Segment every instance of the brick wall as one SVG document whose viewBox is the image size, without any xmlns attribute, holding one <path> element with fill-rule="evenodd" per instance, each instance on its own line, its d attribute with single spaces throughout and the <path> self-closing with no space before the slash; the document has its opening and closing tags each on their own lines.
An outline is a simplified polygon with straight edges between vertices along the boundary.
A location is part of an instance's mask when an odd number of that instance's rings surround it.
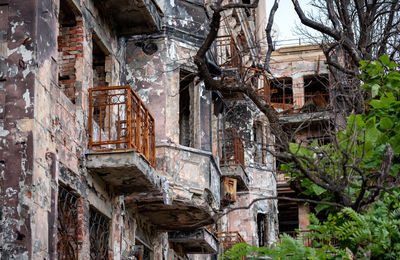
<svg viewBox="0 0 400 260">
<path fill-rule="evenodd" d="M 64 92 L 67 97 L 75 104 L 75 82 L 76 78 L 75 73 L 75 67 L 76 59 L 83 56 L 83 44 L 84 38 L 83 29 L 83 25 L 82 21 L 77 21 L 76 26 L 66 27 L 61 27 L 59 33 L 58 41 L 59 63 L 59 86 Z"/>
</svg>

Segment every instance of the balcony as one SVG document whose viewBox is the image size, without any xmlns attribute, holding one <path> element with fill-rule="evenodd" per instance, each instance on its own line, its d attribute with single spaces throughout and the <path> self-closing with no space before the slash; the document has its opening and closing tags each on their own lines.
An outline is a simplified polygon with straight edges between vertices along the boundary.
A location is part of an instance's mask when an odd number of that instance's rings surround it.
<svg viewBox="0 0 400 260">
<path fill-rule="evenodd" d="M 93 88 L 89 90 L 89 152 L 87 155 L 87 167 L 90 173 L 96 174 L 100 177 L 108 184 L 114 187 L 116 194 L 128 194 L 134 192 L 160 191 L 162 184 L 162 179 L 157 173 L 154 168 L 155 164 L 155 152 L 154 119 L 144 104 L 130 86 L 115 86 L 113 87 L 107 87 Z"/>
<path fill-rule="evenodd" d="M 243 73 L 243 77 L 246 83 L 250 84 L 256 93 L 266 101 L 269 102 L 270 92 L 270 84 L 267 73 L 264 70 L 256 68 L 250 67 L 245 67 Z"/>
<path fill-rule="evenodd" d="M 126 203 L 130 204 L 129 207 L 136 207 L 138 212 L 143 216 L 151 220 L 158 230 L 170 232 L 177 231 L 191 231 L 203 226 L 214 223 L 215 212 L 219 210 L 220 202 L 221 173 L 211 153 L 202 150 L 170 143 L 172 144 L 161 144 L 156 146 L 157 156 L 157 171 L 168 179 L 169 190 L 172 202 L 171 205 L 164 205 L 161 198 L 149 197 L 143 197 L 140 201 L 136 198 L 129 198 Z"/>
<path fill-rule="evenodd" d="M 218 252 L 218 241 L 215 235 L 211 233 L 205 228 L 200 228 L 196 230 L 188 232 L 168 232 L 168 239 L 172 246 L 173 247 L 181 248 L 185 254 L 214 254 Z"/>
<path fill-rule="evenodd" d="M 241 243 L 246 243 L 246 242 L 243 238 L 238 231 L 230 231 L 228 232 L 216 232 L 215 234 L 220 242 L 220 244 L 223 248 L 223 252 L 225 252 L 231 248 L 235 245 Z M 240 259 L 242 260 L 247 259 L 244 257 Z"/>
<path fill-rule="evenodd" d="M 274 108 L 283 110 L 292 109 L 284 112 L 287 114 L 304 113 L 312 113 L 324 111 L 327 109 L 328 105 L 329 97 L 328 93 L 324 92 L 320 92 L 300 94 L 295 95 L 282 93 L 279 95 L 275 94 L 275 90 L 271 90 L 271 96 L 267 99 L 271 104 Z"/>
<path fill-rule="evenodd" d="M 241 66 L 242 62 L 239 50 L 237 46 L 234 41 L 233 37 L 230 35 L 226 35 L 222 36 L 219 36 L 216 38 L 217 62 L 219 66 L 227 70 L 237 70 L 240 74 L 241 68 Z"/>
<path fill-rule="evenodd" d="M 236 129 L 225 129 L 221 135 L 223 135 L 222 157 L 220 161 L 220 166 L 223 177 L 233 178 L 237 180 L 237 191 L 244 191 L 248 190 L 249 180 L 248 176 L 245 170 L 244 151 L 243 143 Z"/>
<path fill-rule="evenodd" d="M 156 2 L 152 0 L 109 0 L 107 1 L 98 1 L 102 9 L 107 10 L 114 23 L 115 27 L 119 36 L 127 36 L 143 34 L 149 34 L 157 32 L 161 30 L 162 18 L 161 20 L 162 13 Z"/>
</svg>

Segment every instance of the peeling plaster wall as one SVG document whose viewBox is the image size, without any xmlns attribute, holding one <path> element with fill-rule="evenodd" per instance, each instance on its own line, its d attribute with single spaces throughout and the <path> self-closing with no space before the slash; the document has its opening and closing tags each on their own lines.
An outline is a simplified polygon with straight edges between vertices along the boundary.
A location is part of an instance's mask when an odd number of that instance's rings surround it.
<svg viewBox="0 0 400 260">
<path fill-rule="evenodd" d="M 299 46 L 287 47 L 283 47 L 273 52 L 271 56 L 270 69 L 274 77 L 280 78 L 283 77 L 288 77 L 292 78 L 293 90 L 293 96 L 304 96 L 304 86 L 303 77 L 305 76 L 321 74 L 329 74 L 327 66 L 325 63 L 325 56 L 317 45 L 307 45 L 303 46 Z M 302 107 L 304 104 L 304 99 L 300 98 L 296 98 L 294 101 L 295 107 Z"/>
<path fill-rule="evenodd" d="M 33 179 L 33 118 L 34 92 L 36 65 L 38 60 L 36 53 L 36 44 L 39 40 L 36 33 L 38 7 L 36 5 L 36 1 L 19 0 L 7 1 L 2 0 L 0 4 L 9 8 L 2 8 L 2 27 L 1 58 L 1 73 L 4 80 L 0 82 L 0 91 L 2 98 L 0 105 L 3 111 L 0 117 L 0 207 L 0 258 L 5 259 L 13 258 L 28 259 L 32 256 L 31 244 L 32 240 L 31 231 L 31 219 L 32 215 L 30 208 L 32 201 L 32 194 L 30 190 Z"/>
<path fill-rule="evenodd" d="M 249 187 L 249 191 L 243 192 L 237 192 L 237 201 L 230 207 L 238 207 L 247 206 L 255 199 L 259 197 L 270 196 L 276 196 L 275 160 L 272 155 L 268 153 L 264 153 L 264 163 L 257 162 L 256 157 L 258 152 L 254 138 L 254 126 L 258 121 L 262 126 L 265 145 L 273 145 L 273 137 L 270 132 L 268 121 L 254 104 L 246 98 L 243 100 L 229 101 L 226 118 L 226 124 L 227 128 L 235 128 L 238 132 L 244 144 L 246 171 L 250 180 Z M 267 221 L 267 230 L 266 239 L 269 246 L 277 240 L 278 235 L 277 214 L 277 202 L 274 200 L 264 200 L 255 203 L 255 205 L 248 210 L 242 210 L 234 211 L 223 217 L 221 223 L 222 231 L 239 231 L 248 244 L 258 245 L 259 240 L 258 235 L 257 218 L 257 214 L 265 214 Z"/>
<path fill-rule="evenodd" d="M 194 118 L 194 126 L 192 130 L 196 139 L 199 143 L 195 142 L 194 146 L 201 149 L 179 146 L 179 92 L 180 70 L 193 71 L 192 57 L 195 53 L 196 47 L 168 38 L 159 38 L 152 41 L 158 45 L 158 51 L 152 55 L 145 54 L 137 45 L 137 41 L 128 41 L 126 58 L 127 80 L 128 84 L 132 85 L 143 101 L 148 107 L 155 119 L 155 132 L 157 148 L 156 157 L 156 166 L 160 174 L 165 174 L 170 182 L 176 184 L 175 194 L 176 197 L 190 199 L 193 194 L 202 195 L 207 189 L 213 196 L 213 207 L 218 209 L 220 198 L 220 174 L 217 160 L 213 160 L 210 153 L 212 140 L 217 140 L 216 135 L 211 138 L 211 128 L 210 119 L 212 110 L 211 92 L 205 90 L 202 83 L 198 83 L 193 87 L 195 100 L 191 112 Z M 164 145 L 170 146 L 168 150 Z"/>
<path fill-rule="evenodd" d="M 88 89 L 93 86 L 92 56 L 92 36 L 94 32 L 112 57 L 106 63 L 106 70 L 110 72 L 107 79 L 110 85 L 119 85 L 124 78 L 125 43 L 117 37 L 104 18 L 94 6 L 94 1 L 90 0 L 85 1 L 73 0 L 74 11 L 78 13 L 83 25 L 83 52 L 75 61 L 76 79 L 74 83 L 75 93 L 75 104 L 66 96 L 58 85 L 58 53 L 57 49 L 59 0 L 46 0 L 40 1 L 18 0 L 6 1 L 2 0 L 0 5 L 8 4 L 8 8 L 0 8 L 0 23 L 4 28 L 0 28 L 0 34 L 5 38 L 0 38 L 0 70 L 0 165 L 0 259 L 49 259 L 54 257 L 56 249 L 57 202 L 57 184 L 61 183 L 67 186 L 82 199 L 80 203 L 84 209 L 79 238 L 79 259 L 89 259 L 89 207 L 94 207 L 111 220 L 110 251 L 113 259 L 119 259 L 122 253 L 121 244 L 121 235 L 128 213 L 134 219 L 140 216 L 124 211 L 121 205 L 121 198 L 114 195 L 112 190 L 100 179 L 87 173 L 85 166 L 85 156 L 88 139 Z M 151 239 L 156 247 L 162 239 L 155 236 Z M 140 224 L 134 227 L 142 229 L 146 224 Z M 145 229 L 154 233 L 154 227 Z"/>
</svg>

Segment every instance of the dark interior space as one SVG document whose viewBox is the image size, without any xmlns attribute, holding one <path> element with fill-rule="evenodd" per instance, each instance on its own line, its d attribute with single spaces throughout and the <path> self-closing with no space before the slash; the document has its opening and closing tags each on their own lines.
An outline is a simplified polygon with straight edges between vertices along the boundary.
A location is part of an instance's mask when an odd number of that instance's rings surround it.
<svg viewBox="0 0 400 260">
<path fill-rule="evenodd" d="M 191 105 L 190 88 L 192 83 L 194 79 L 190 72 L 182 71 L 180 73 L 179 103 L 179 126 L 180 132 L 179 141 L 181 145 L 187 146 L 191 146 L 193 145 L 191 140 L 192 132 L 190 119 L 192 115 L 191 114 L 190 103 Z"/>
<path fill-rule="evenodd" d="M 292 236 L 295 236 L 295 229 L 298 229 L 299 222 L 298 221 L 298 207 L 296 202 L 287 201 L 283 201 L 279 200 L 278 203 L 278 207 L 279 215 L 278 213 L 279 225 L 279 232 L 282 233 L 286 233 Z"/>
<path fill-rule="evenodd" d="M 272 103 L 276 103 L 293 104 L 293 96 L 292 83 L 292 79 L 288 77 L 284 77 L 286 78 L 282 78 L 271 80 L 270 84 L 271 102 Z"/>
<path fill-rule="evenodd" d="M 310 112 L 318 111 L 324 109 L 328 106 L 329 102 L 329 94 L 328 89 L 329 83 L 329 79 L 327 74 L 322 74 L 320 75 L 312 75 L 304 77 L 304 84 L 305 104 L 302 110 L 306 109 Z"/>
</svg>

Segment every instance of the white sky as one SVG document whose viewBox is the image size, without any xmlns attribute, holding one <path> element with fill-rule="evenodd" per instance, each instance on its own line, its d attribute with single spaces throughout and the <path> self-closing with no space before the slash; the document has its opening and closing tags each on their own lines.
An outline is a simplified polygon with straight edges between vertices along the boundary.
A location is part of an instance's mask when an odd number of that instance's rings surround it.
<svg viewBox="0 0 400 260">
<path fill-rule="evenodd" d="M 302 37 L 297 35 L 294 31 L 296 27 L 296 24 L 301 24 L 301 23 L 295 11 L 291 0 L 280 0 L 278 9 L 275 15 L 273 29 L 278 30 L 278 39 L 273 39 L 280 41 L 282 40 L 295 39 Z M 305 13 L 306 13 L 312 9 L 308 4 L 309 0 L 298 0 Z M 267 3 L 267 16 L 269 16 L 270 11 L 272 7 L 274 0 L 264 0 L 268 2 Z"/>
</svg>

